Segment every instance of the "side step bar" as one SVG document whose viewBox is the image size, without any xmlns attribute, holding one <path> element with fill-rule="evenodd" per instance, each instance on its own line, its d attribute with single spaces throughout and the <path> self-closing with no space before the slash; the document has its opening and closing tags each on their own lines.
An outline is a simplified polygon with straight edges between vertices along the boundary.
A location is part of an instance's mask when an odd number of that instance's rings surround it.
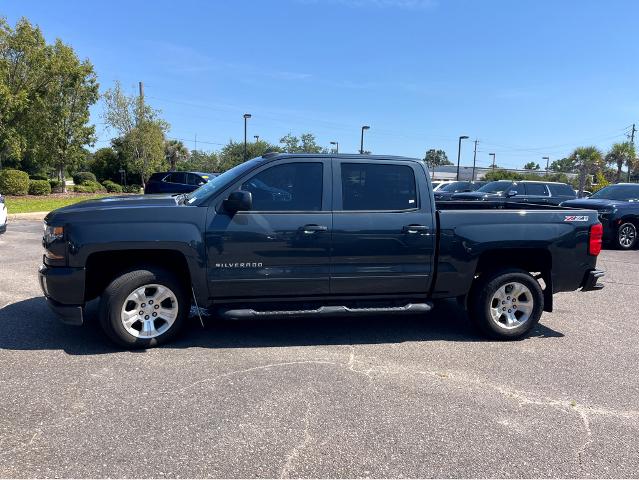
<svg viewBox="0 0 639 480">
<path fill-rule="evenodd" d="M 217 313 L 221 318 L 230 320 L 266 318 L 284 317 L 291 318 L 339 316 L 352 316 L 378 314 L 386 313 L 397 314 L 407 314 L 424 313 L 429 312 L 432 308 L 432 303 L 409 303 L 403 306 L 389 307 L 361 307 L 333 306 L 322 306 L 314 309 L 302 310 L 255 310 L 251 308 L 242 309 L 232 308 L 227 309 L 223 308 L 219 309 Z"/>
</svg>

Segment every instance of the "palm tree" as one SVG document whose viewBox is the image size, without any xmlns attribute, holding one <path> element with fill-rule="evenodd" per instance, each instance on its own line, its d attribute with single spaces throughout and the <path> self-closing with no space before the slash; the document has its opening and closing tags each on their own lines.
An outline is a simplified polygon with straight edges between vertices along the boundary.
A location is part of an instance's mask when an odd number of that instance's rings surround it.
<svg viewBox="0 0 639 480">
<path fill-rule="evenodd" d="M 622 168 L 625 164 L 628 168 L 628 172 L 632 171 L 634 160 L 636 155 L 634 145 L 630 142 L 622 142 L 613 144 L 610 150 L 607 154 L 605 158 L 606 163 L 617 166 L 616 181 L 617 183 L 621 181 Z"/>
<path fill-rule="evenodd" d="M 583 193 L 588 175 L 592 175 L 602 167 L 604 163 L 603 154 L 599 149 L 593 146 L 587 147 L 577 147 L 571 155 L 574 161 L 579 174 L 579 186 L 578 195 L 580 198 Z"/>
<path fill-rule="evenodd" d="M 189 154 L 187 147 L 181 141 L 177 140 L 167 140 L 165 143 L 165 155 L 170 165 L 170 171 L 175 171 L 177 166 L 178 161 L 183 160 L 187 158 Z"/>
</svg>

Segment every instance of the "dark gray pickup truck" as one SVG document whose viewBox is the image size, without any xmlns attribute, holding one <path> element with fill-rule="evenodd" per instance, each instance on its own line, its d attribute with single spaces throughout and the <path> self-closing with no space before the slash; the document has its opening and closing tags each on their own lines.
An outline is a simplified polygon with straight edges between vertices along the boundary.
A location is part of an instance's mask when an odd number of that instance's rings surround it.
<svg viewBox="0 0 639 480">
<path fill-rule="evenodd" d="M 51 212 L 45 219 L 44 258 L 40 273 L 41 286 L 51 308 L 68 324 L 82 325 L 84 304 L 100 296 L 100 323 L 111 339 L 127 347 L 149 347 L 171 339 L 185 322 L 193 302 L 226 319 L 418 313 L 431 311 L 434 299 L 455 298 L 468 307 L 470 319 L 487 335 L 503 339 L 522 337 L 537 323 L 543 311 L 552 311 L 554 292 L 599 289 L 596 260 L 601 247 L 602 228 L 595 211 L 543 206 L 449 202 L 436 210 L 427 169 L 420 160 L 384 156 L 268 154 L 235 167 L 190 194 L 115 197 L 83 202 Z"/>
</svg>

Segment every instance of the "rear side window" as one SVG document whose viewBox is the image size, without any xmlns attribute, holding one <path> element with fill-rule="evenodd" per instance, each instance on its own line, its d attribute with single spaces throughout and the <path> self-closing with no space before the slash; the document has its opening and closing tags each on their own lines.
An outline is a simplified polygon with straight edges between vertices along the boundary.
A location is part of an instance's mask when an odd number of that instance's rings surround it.
<svg viewBox="0 0 639 480">
<path fill-rule="evenodd" d="M 547 196 L 548 194 L 546 188 L 544 184 L 532 183 L 526 183 L 525 186 L 527 195 L 540 196 Z"/>
<path fill-rule="evenodd" d="M 183 172 L 173 172 L 165 178 L 165 182 L 185 184 L 186 182 L 186 174 Z"/>
<path fill-rule="evenodd" d="M 259 173 L 242 184 L 242 190 L 251 192 L 253 199 L 253 211 L 318 211 L 322 210 L 323 164 L 319 163 L 291 163 L 274 166 Z"/>
<path fill-rule="evenodd" d="M 574 191 L 569 185 L 563 184 L 548 184 L 548 188 L 553 196 L 562 196 L 577 197 Z"/>
<path fill-rule="evenodd" d="M 417 199 L 415 178 L 413 169 L 409 166 L 401 165 L 368 164 L 364 163 L 341 163 L 341 169 L 343 210 L 404 210 L 417 208 Z"/>
</svg>

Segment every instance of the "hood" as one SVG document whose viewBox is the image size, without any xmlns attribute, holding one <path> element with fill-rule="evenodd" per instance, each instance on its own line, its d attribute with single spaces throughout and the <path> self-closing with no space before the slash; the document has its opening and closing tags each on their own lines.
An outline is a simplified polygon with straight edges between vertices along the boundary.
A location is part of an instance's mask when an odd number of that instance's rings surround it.
<svg viewBox="0 0 639 480">
<path fill-rule="evenodd" d="M 628 204 L 630 202 L 625 202 L 616 200 L 602 199 L 587 199 L 583 198 L 581 199 L 568 200 L 561 203 L 561 207 L 581 208 L 595 210 L 602 210 L 607 209 L 614 208 Z"/>
<path fill-rule="evenodd" d="M 455 200 L 459 199 L 460 200 L 466 199 L 467 200 L 475 200 L 490 199 L 499 198 L 500 196 L 499 194 L 484 192 L 480 192 L 477 191 L 473 192 L 465 192 L 453 194 L 452 197 Z"/>
<path fill-rule="evenodd" d="M 177 203 L 175 194 L 160 194 L 158 195 L 131 195 L 107 197 L 83 201 L 52 211 L 44 218 L 47 223 L 51 222 L 54 218 L 62 216 L 66 217 L 75 213 L 89 213 L 92 211 L 98 211 L 122 209 L 144 208 L 170 206 L 175 207 Z"/>
</svg>

